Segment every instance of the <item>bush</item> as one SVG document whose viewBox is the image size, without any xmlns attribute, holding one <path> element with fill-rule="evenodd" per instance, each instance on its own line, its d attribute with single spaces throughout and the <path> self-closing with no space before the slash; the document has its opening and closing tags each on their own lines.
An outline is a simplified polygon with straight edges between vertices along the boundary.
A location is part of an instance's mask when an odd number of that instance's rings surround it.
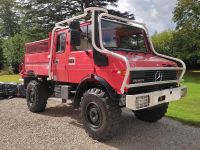
<svg viewBox="0 0 200 150">
<path fill-rule="evenodd" d="M 195 40 L 197 39 L 196 34 L 195 32 L 191 31 L 189 33 L 185 31 L 185 32 L 178 30 L 177 32 L 176 30 L 174 31 L 168 30 L 170 31 L 165 31 L 158 34 L 152 36 L 152 41 L 154 45 L 156 51 L 157 51 L 163 54 L 182 59 L 186 64 L 188 69 L 200 69 L 200 42 L 199 40 Z"/>
<path fill-rule="evenodd" d="M 170 31 L 165 31 L 158 34 L 152 36 L 152 40 L 155 50 L 159 52 L 160 53 L 172 56 L 174 55 L 173 39 L 173 31 L 169 30 Z"/>
<path fill-rule="evenodd" d="M 9 69 L 10 67 L 9 72 L 19 73 L 18 72 L 18 67 L 21 62 L 22 61 L 25 49 L 25 44 L 28 40 L 28 39 L 25 35 L 21 34 L 17 34 L 13 37 L 10 37 L 7 39 L 3 41 L 3 50 L 6 66 L 8 66 Z"/>
<path fill-rule="evenodd" d="M 5 75 L 9 75 L 11 73 L 7 70 L 1 70 L 0 72 L 0 76 Z"/>
<path fill-rule="evenodd" d="M 3 54 L 2 41 L 0 38 L 0 70 L 4 69 L 3 68 L 4 61 Z"/>
</svg>

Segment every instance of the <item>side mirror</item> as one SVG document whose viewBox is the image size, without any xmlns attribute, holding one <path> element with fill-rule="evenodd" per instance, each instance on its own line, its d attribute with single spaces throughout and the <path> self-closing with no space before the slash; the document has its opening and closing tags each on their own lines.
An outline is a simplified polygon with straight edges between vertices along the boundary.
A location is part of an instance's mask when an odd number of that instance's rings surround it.
<svg viewBox="0 0 200 150">
<path fill-rule="evenodd" d="M 80 22 L 78 21 L 74 21 L 72 22 L 71 22 L 69 27 L 70 29 L 71 35 L 70 39 L 72 47 L 73 46 L 80 46 L 81 40 L 80 26 Z"/>
</svg>

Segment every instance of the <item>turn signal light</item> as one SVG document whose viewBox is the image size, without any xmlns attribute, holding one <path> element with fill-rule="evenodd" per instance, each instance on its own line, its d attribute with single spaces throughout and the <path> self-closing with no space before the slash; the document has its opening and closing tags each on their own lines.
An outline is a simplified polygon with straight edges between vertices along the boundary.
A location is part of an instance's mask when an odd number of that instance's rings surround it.
<svg viewBox="0 0 200 150">
<path fill-rule="evenodd" d="M 145 96 L 140 96 L 136 97 L 136 99 L 135 104 L 137 109 L 139 109 L 149 106 L 149 95 L 143 95 Z"/>
<path fill-rule="evenodd" d="M 117 73 L 118 74 L 122 76 L 125 76 L 126 74 L 126 70 L 118 70 Z"/>
</svg>

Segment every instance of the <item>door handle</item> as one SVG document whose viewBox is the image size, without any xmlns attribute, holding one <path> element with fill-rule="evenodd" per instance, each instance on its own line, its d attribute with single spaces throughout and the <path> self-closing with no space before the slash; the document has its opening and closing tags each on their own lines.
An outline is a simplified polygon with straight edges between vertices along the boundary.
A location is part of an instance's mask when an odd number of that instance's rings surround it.
<svg viewBox="0 0 200 150">
<path fill-rule="evenodd" d="M 55 59 L 54 62 L 54 64 L 59 64 L 59 59 Z"/>
<path fill-rule="evenodd" d="M 75 65 L 75 58 L 73 57 L 69 57 L 68 62 L 69 65 Z"/>
</svg>

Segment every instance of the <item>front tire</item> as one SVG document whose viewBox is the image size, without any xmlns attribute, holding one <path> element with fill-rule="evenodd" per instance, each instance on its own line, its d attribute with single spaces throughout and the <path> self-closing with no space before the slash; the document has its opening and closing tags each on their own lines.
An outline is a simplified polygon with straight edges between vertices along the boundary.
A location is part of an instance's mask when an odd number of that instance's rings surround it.
<svg viewBox="0 0 200 150">
<path fill-rule="evenodd" d="M 30 111 L 36 113 L 38 113 L 44 111 L 46 107 L 48 97 L 48 93 L 47 88 L 44 84 L 44 83 L 41 82 L 36 80 L 33 80 L 29 82 L 27 87 L 26 96 L 27 105 Z"/>
<path fill-rule="evenodd" d="M 166 103 L 159 106 L 154 107 L 156 108 L 147 109 L 139 110 L 134 112 L 136 117 L 140 120 L 148 122 L 156 122 L 162 118 L 163 116 L 164 118 L 164 116 L 167 111 L 168 107 L 168 103 Z"/>
<path fill-rule="evenodd" d="M 95 140 L 101 141 L 111 139 L 117 131 L 118 128 L 120 124 L 121 114 L 121 110 L 118 104 L 110 99 L 106 91 L 100 88 L 92 88 L 85 92 L 83 95 L 81 103 L 81 116 L 83 120 L 83 124 L 87 133 Z"/>
</svg>

